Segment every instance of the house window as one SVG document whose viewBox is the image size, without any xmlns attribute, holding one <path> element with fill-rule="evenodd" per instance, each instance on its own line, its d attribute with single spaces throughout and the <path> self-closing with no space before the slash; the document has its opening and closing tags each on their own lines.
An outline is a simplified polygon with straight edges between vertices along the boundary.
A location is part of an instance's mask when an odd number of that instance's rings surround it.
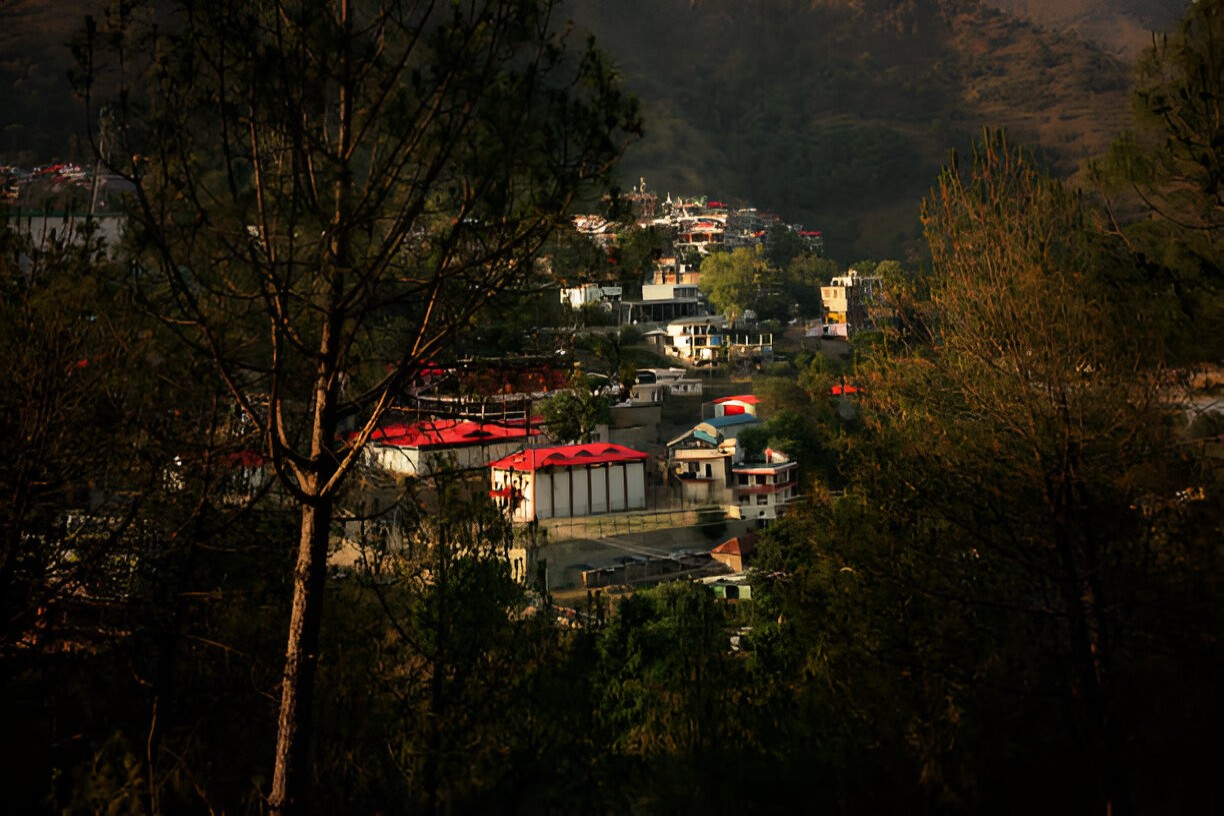
<svg viewBox="0 0 1224 816">
<path fill-rule="evenodd" d="M 768 494 L 762 494 L 757 496 L 757 505 L 759 506 L 768 505 Z"/>
</svg>

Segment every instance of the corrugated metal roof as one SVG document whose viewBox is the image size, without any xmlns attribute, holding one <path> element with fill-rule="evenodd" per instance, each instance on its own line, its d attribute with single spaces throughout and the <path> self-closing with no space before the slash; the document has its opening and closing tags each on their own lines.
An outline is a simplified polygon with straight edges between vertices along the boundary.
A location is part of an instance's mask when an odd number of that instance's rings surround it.
<svg viewBox="0 0 1224 816">
<path fill-rule="evenodd" d="M 371 436 L 371 441 L 382 446 L 419 448 L 436 447 L 458 447 L 483 444 L 514 439 L 526 439 L 541 432 L 536 428 L 513 427 L 496 423 L 481 423 L 469 420 L 444 419 L 410 424 L 391 424 L 378 429 Z"/>
<path fill-rule="evenodd" d="M 613 443 L 589 443 L 591 444 L 533 448 L 519 452 L 490 463 L 489 467 L 502 470 L 533 471 L 543 468 L 583 466 L 623 462 L 644 461 L 649 458 L 648 454 Z"/>
<path fill-rule="evenodd" d="M 697 426 L 706 425 L 712 428 L 720 430 L 739 425 L 756 423 L 760 421 L 759 418 L 752 414 L 745 413 L 743 414 L 732 414 L 710 418 L 705 420 Z"/>
</svg>

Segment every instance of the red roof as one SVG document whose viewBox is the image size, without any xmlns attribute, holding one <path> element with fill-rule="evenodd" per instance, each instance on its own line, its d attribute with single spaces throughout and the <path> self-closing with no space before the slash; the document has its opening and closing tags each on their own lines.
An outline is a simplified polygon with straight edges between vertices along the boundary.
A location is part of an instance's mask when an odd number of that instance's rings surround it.
<svg viewBox="0 0 1224 816">
<path fill-rule="evenodd" d="M 734 401 L 752 405 L 758 404 L 760 400 L 756 395 L 741 395 L 724 397 L 713 400 L 713 404 L 721 404 Z"/>
<path fill-rule="evenodd" d="M 396 424 L 385 426 L 374 431 L 370 438 L 372 442 L 391 447 L 456 447 L 481 444 L 512 439 L 521 439 L 541 433 L 537 428 L 526 429 L 491 423 L 482 423 L 466 420 L 444 419 L 410 424 Z"/>
<path fill-rule="evenodd" d="M 613 443 L 592 443 L 590 444 L 532 448 L 513 454 L 491 463 L 489 467 L 502 470 L 533 471 L 550 467 L 565 467 L 643 461 L 649 458 L 648 454 Z"/>
<path fill-rule="evenodd" d="M 855 386 L 850 384 L 834 384 L 831 389 L 831 394 L 836 395 L 851 394 L 858 393 L 859 389 Z"/>
<path fill-rule="evenodd" d="M 711 552 L 713 553 L 746 556 L 754 552 L 759 535 L 753 532 L 748 532 L 742 536 L 730 539 L 715 547 Z"/>
</svg>

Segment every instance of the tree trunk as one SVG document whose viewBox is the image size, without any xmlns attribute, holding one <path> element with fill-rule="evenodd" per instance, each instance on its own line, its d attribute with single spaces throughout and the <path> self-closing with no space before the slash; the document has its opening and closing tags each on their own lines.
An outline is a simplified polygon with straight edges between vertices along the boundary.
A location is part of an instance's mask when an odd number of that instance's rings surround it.
<svg viewBox="0 0 1224 816">
<path fill-rule="evenodd" d="M 1060 526 L 1056 533 L 1056 541 L 1063 568 L 1062 590 L 1071 628 L 1071 645 L 1077 683 L 1091 731 L 1099 752 L 1100 812 L 1108 816 L 1129 816 L 1133 811 L 1117 732 L 1105 683 L 1105 644 L 1099 606 L 1099 590 L 1091 579 L 1092 570 L 1083 546 L 1073 542 L 1070 535 Z"/>
<path fill-rule="evenodd" d="M 328 496 L 302 506 L 301 531 L 294 577 L 294 593 L 283 678 L 272 792 L 268 803 L 273 814 L 293 814 L 301 811 L 309 770 L 309 755 L 314 678 L 319 656 L 318 651 L 325 586 L 327 554 L 333 505 L 332 498 Z"/>
</svg>

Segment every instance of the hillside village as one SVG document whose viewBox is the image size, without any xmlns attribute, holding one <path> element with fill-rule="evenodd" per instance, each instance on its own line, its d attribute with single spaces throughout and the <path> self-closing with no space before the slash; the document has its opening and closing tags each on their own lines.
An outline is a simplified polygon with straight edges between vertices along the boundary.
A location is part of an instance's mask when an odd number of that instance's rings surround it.
<svg viewBox="0 0 1224 816">
<path fill-rule="evenodd" d="M 1142 56 L 1132 82 L 1109 54 L 969 0 L 576 3 L 630 58 L 605 57 L 553 3 L 221 3 L 120 6 L 72 42 L 89 108 L 68 152 L 8 127 L 0 176 L 0 336 L 5 352 L 0 469 L 0 714 L 10 733 L 6 801 L 13 812 L 364 814 L 781 812 L 1002 814 L 1215 812 L 1224 526 L 1224 211 L 1221 202 L 1224 0 L 1186 2 L 1183 22 Z M 33 39 L 5 63 L 30 110 L 55 106 Z M 3 10 L 24 35 L 42 2 Z M 1059 178 L 1087 158 L 1092 182 Z"/>
<path fill-rule="evenodd" d="M 609 405 L 605 420 L 584 431 L 582 440 L 569 438 L 538 412 L 559 391 L 576 387 L 555 358 L 535 360 L 534 391 L 508 381 L 496 383 L 496 394 L 481 394 L 478 408 L 457 399 L 443 406 L 436 402 L 454 371 L 440 364 L 427 383 L 398 407 L 415 419 L 384 426 L 370 439 L 367 462 L 371 469 L 396 478 L 421 478 L 453 466 L 488 481 L 489 495 L 515 523 L 546 531 L 545 544 L 513 555 L 516 575 L 538 579 L 545 591 L 561 593 L 684 578 L 713 581 L 716 594 L 734 598 L 749 592 L 744 573 L 754 551 L 755 531 L 779 517 L 803 494 L 802 464 L 791 451 L 772 449 L 746 431 L 761 428 L 769 408 L 759 396 L 740 392 L 752 372 L 780 366 L 792 350 L 806 346 L 841 355 L 851 334 L 872 326 L 882 280 L 852 269 L 811 288 L 819 303 L 788 307 L 794 315 L 788 322 L 759 320 L 750 310 L 733 319 L 717 312 L 702 286 L 702 264 L 711 254 L 745 250 L 761 255 L 771 242 L 793 241 L 796 253 L 819 258 L 825 252 L 821 234 L 751 207 L 734 208 L 718 200 L 655 195 L 642 180 L 624 199 L 633 216 L 617 221 L 593 214 L 574 217 L 575 233 L 611 254 L 625 234 L 654 229 L 674 238 L 655 250 L 649 269 L 634 289 L 595 277 L 560 287 L 558 299 L 586 337 L 652 353 L 661 365 L 600 370 L 602 359 L 573 363 L 580 380 Z M 829 398 L 846 403 L 842 413 L 852 417 L 852 385 L 836 385 Z M 514 361 L 486 360 L 491 370 L 505 371 Z"/>
<path fill-rule="evenodd" d="M 448 472 L 488 486 L 487 495 L 517 524 L 539 527 L 547 536 L 514 557 L 516 575 L 550 591 L 728 574 L 726 581 L 741 585 L 757 529 L 781 516 L 802 493 L 802 464 L 790 452 L 740 442 L 743 430 L 761 427 L 769 408 L 751 392 L 750 373 L 784 365 L 789 350 L 827 345 L 830 354 L 844 353 L 850 335 L 872 326 L 881 278 L 850 269 L 809 289 L 819 303 L 789 304 L 790 320 L 760 320 L 750 309 L 733 318 L 717 313 L 702 285 L 702 262 L 713 254 L 745 250 L 761 255 L 774 242 L 791 241 L 795 255 L 823 257 L 822 233 L 789 223 L 774 213 L 700 197 L 661 196 L 647 190 L 644 178 L 620 203 L 630 214 L 617 220 L 595 214 L 574 217 L 574 236 L 611 255 L 624 235 L 654 229 L 670 239 L 653 250 L 649 269 L 631 290 L 588 269 L 586 282 L 556 284 L 562 326 L 534 326 L 554 338 L 551 355 L 476 355 L 426 364 L 367 441 L 363 457 L 364 480 L 382 501 L 394 501 L 405 480 L 425 483 Z M 106 213 L 105 191 L 122 196 L 122 185 L 75 165 L 55 165 L 28 170 L 5 166 L 5 195 L 18 209 L 10 228 L 37 235 L 75 235 L 88 223 L 101 223 L 111 253 L 119 246 L 122 219 Z M 570 439 L 540 413 L 558 394 L 606 404 L 603 420 Z M 576 347 L 592 341 L 624 345 L 624 361 L 632 359 L 631 348 L 656 364 L 602 371 L 604 360 L 574 358 Z M 250 492 L 267 488 L 272 479 L 263 452 L 248 449 L 233 457 L 240 483 Z M 352 564 L 355 540 L 335 558 L 338 565 Z M 849 401 L 853 386 L 837 386 L 832 398 Z M 549 274 L 552 259 L 543 257 L 541 268 Z"/>
<path fill-rule="evenodd" d="M 655 229 L 675 238 L 655 250 L 649 269 L 627 298 L 627 288 L 590 270 L 587 281 L 559 286 L 564 324 L 578 326 L 551 356 L 491 358 L 431 363 L 418 384 L 393 410 L 394 419 L 370 436 L 365 457 L 368 477 L 426 480 L 443 472 L 463 472 L 471 481 L 487 480 L 488 494 L 514 523 L 545 531 L 544 543 L 514 554 L 515 573 L 555 592 L 721 575 L 714 590 L 722 595 L 724 583 L 747 591 L 744 574 L 758 529 L 783 515 L 802 492 L 802 463 L 790 452 L 766 447 L 743 431 L 762 428 L 768 409 L 761 397 L 740 391 L 765 367 L 785 367 L 787 354 L 804 346 L 844 355 L 849 335 L 872 326 L 881 280 L 852 269 L 813 288 L 822 303 L 804 305 L 813 318 L 761 321 L 750 311 L 733 320 L 717 312 L 702 288 L 702 263 L 710 254 L 745 249 L 759 254 L 782 234 L 795 241 L 798 253 L 821 258 L 824 250 L 820 232 L 784 223 L 778 215 L 705 198 L 682 198 L 648 192 L 644 180 L 624 199 L 633 216 L 616 221 L 599 215 L 575 216 L 574 234 L 611 254 L 626 233 Z M 559 395 L 586 391 L 577 398 L 606 402 L 607 414 L 595 425 L 565 432 L 541 413 Z M 621 358 L 612 362 L 580 353 L 567 372 L 566 357 L 589 345 L 615 345 Z M 845 402 L 844 415 L 852 416 L 853 386 L 836 385 L 829 398 Z M 635 352 L 656 364 L 624 367 Z"/>
</svg>

